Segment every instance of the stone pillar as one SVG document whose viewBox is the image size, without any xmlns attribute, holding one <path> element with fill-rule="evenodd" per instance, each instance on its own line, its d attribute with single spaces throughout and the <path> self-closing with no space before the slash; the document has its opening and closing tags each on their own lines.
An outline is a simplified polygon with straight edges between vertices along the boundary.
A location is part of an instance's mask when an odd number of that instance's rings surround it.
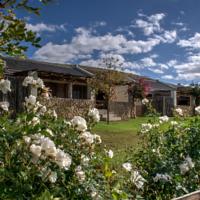
<svg viewBox="0 0 200 200">
<path fill-rule="evenodd" d="M 171 90 L 171 96 L 173 99 L 173 106 L 176 107 L 177 105 L 177 91 L 175 90 Z"/>
<path fill-rule="evenodd" d="M 73 84 L 70 82 L 68 86 L 68 98 L 71 99 L 73 98 Z"/>
<path fill-rule="evenodd" d="M 30 89 L 30 94 L 36 97 L 37 97 L 38 92 L 36 87 L 31 86 Z M 33 77 L 35 79 L 39 78 L 38 77 L 38 73 L 35 71 L 30 71 L 32 72 L 28 72 L 28 75 Z"/>
</svg>

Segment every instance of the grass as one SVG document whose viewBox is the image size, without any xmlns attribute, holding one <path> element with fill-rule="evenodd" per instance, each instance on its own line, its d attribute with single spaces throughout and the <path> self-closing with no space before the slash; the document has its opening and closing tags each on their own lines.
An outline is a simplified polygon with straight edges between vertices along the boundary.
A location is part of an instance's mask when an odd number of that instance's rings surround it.
<svg viewBox="0 0 200 200">
<path fill-rule="evenodd" d="M 135 119 L 131 119 L 127 121 L 112 122 L 108 125 L 104 122 L 100 122 L 94 127 L 92 131 L 95 133 L 100 135 L 102 139 L 103 143 L 103 145 L 106 145 L 107 149 L 111 149 L 114 150 L 115 154 L 114 158 L 112 160 L 113 165 L 116 166 L 121 166 L 121 163 L 125 162 L 130 159 L 129 158 L 129 157 L 139 146 L 141 142 L 141 139 L 138 134 L 137 134 L 140 129 L 142 123 L 145 123 L 152 118 L 148 117 L 139 117 Z M 169 123 L 165 123 L 167 124 L 162 125 L 162 129 L 164 129 L 164 130 L 168 128 Z M 189 119 L 184 119 L 184 123 L 189 123 L 190 119 L 193 119 L 191 118 L 187 118 Z M 170 119 L 173 120 L 173 118 Z"/>
<path fill-rule="evenodd" d="M 93 132 L 99 134 L 102 138 L 104 144 L 108 147 L 112 149 L 117 150 L 125 149 L 130 147 L 134 147 L 138 146 L 139 142 L 139 137 L 137 133 L 141 126 L 141 124 L 146 122 L 150 119 L 147 117 L 139 117 L 135 119 L 131 119 L 127 121 L 112 122 L 108 125 L 107 126 L 106 122 L 101 122 L 96 125 L 93 130 Z"/>
</svg>

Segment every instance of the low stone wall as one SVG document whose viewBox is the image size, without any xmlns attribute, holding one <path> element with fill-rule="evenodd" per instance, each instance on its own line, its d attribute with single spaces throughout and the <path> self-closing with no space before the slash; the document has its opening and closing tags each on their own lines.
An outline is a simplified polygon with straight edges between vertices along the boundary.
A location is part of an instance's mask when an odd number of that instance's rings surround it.
<svg viewBox="0 0 200 200">
<path fill-rule="evenodd" d="M 200 191 L 196 191 L 196 192 L 191 193 L 178 198 L 172 199 L 175 200 L 200 200 Z"/>
<path fill-rule="evenodd" d="M 128 120 L 126 119 L 130 118 L 130 104 L 127 102 L 111 102 L 110 105 L 110 111 L 114 113 L 118 116 L 121 117 L 122 120 Z"/>
<path fill-rule="evenodd" d="M 191 106 L 180 106 L 178 105 L 177 107 L 182 109 L 184 114 L 184 115 L 188 116 L 192 116 L 194 113 L 194 108 Z"/>
<path fill-rule="evenodd" d="M 94 101 L 90 100 L 83 100 L 75 99 L 77 100 L 71 99 L 59 98 L 55 98 L 53 97 L 48 100 L 42 99 L 40 101 L 42 104 L 47 106 L 47 108 L 53 109 L 57 112 L 58 116 L 65 117 L 63 118 L 69 119 L 74 118 L 72 117 L 78 115 L 80 116 L 84 116 L 89 109 L 93 107 L 94 107 Z"/>
</svg>

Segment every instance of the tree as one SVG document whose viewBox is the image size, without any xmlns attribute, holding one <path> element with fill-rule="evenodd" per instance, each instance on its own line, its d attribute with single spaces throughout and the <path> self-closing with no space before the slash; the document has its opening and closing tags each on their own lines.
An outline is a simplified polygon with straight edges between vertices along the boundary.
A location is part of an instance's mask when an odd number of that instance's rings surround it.
<svg viewBox="0 0 200 200">
<path fill-rule="evenodd" d="M 131 83 L 129 83 L 128 90 L 129 97 L 131 102 L 131 116 L 132 118 L 136 118 L 136 109 L 135 100 L 138 99 L 142 99 L 146 97 L 149 93 L 151 87 L 149 83 L 147 81 L 146 82 L 144 78 L 140 78 L 139 80 Z"/>
<path fill-rule="evenodd" d="M 131 114 L 130 112 L 131 118 L 136 118 L 136 109 L 135 100 L 138 99 L 142 99 L 144 96 L 143 92 L 143 88 L 141 84 L 139 83 L 141 82 L 133 82 L 135 83 L 130 83 L 128 86 L 128 93 L 130 98 L 131 104 Z"/>
<path fill-rule="evenodd" d="M 35 3 L 35 2 L 27 0 L 1 0 L 0 3 L 0 55 L 5 56 L 3 55 L 16 56 L 24 56 L 24 52 L 28 49 L 28 44 L 30 44 L 36 47 L 40 47 L 39 43 L 41 39 L 37 37 L 36 33 L 32 32 L 32 31 L 27 29 L 25 20 L 23 19 L 18 18 L 16 14 L 16 10 L 23 9 L 34 14 L 39 15 L 41 6 L 46 4 L 52 0 L 38 0 L 37 4 L 38 6 L 39 7 L 32 6 L 36 4 Z M 1 77 L 3 74 L 3 68 L 6 64 L 0 58 L 0 71 Z"/>
<path fill-rule="evenodd" d="M 104 98 L 106 102 L 107 106 L 107 124 L 109 124 L 110 119 L 109 115 L 110 111 L 110 103 L 115 97 L 115 87 L 123 82 L 124 78 L 123 72 L 117 71 L 121 69 L 122 64 L 119 59 L 117 57 L 109 55 L 102 59 L 102 63 L 105 69 L 97 71 L 94 77 L 88 81 L 91 88 L 97 93 L 100 91 L 104 94 Z"/>
</svg>

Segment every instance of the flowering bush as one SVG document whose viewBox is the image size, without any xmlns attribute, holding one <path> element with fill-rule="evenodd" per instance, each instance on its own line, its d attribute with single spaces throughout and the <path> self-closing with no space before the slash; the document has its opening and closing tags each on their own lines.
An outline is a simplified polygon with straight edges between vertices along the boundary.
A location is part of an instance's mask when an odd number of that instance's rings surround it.
<svg viewBox="0 0 200 200">
<path fill-rule="evenodd" d="M 145 106 L 146 110 L 145 115 L 149 117 L 158 117 L 160 114 L 157 112 L 152 103 L 152 101 L 148 100 L 150 99 L 145 98 L 143 99 L 142 100 L 142 104 Z"/>
<path fill-rule="evenodd" d="M 121 179 L 111 166 L 110 162 L 114 155 L 111 150 L 100 151 L 100 147 L 101 139 L 99 135 L 93 134 L 89 131 L 95 123 L 99 121 L 99 114 L 97 109 L 93 109 L 88 112 L 87 120 L 79 116 L 75 116 L 70 122 L 59 118 L 54 110 L 48 110 L 45 105 L 41 105 L 35 96 L 31 95 L 25 98 L 24 106 L 25 112 L 18 115 L 15 119 L 10 119 L 8 111 L 8 102 L 1 102 L 0 106 L 2 115 L 0 119 L 0 147 L 0 199 L 36 199 L 40 200 L 45 199 L 88 199 L 127 199 L 128 195 L 122 189 Z M 29 85 L 43 90 L 44 85 L 41 79 L 35 79 L 32 77 L 26 77 L 23 83 L 24 87 Z M 10 84 L 6 81 L 0 81 L 0 90 L 4 93 L 10 91 Z"/>
<path fill-rule="evenodd" d="M 142 186 L 139 193 L 145 200 L 152 200 L 157 199 L 168 200 L 199 189 L 200 187 L 200 146 L 200 116 L 196 116 L 195 118 L 184 118 L 180 109 L 175 111 L 178 115 L 171 121 L 167 116 L 163 116 L 156 119 L 152 119 L 148 124 L 142 124 L 141 134 L 144 139 L 140 149 L 136 152 L 130 161 L 133 160 L 133 166 L 125 165 L 124 167 L 128 171 L 133 171 L 134 168 L 137 169 L 142 181 Z M 198 114 L 199 108 L 195 108 Z"/>
<path fill-rule="evenodd" d="M 0 152 L 0 199 L 31 199 L 42 200 L 46 199 L 63 200 L 68 199 L 97 200 L 114 199 L 112 200 L 138 199 L 152 200 L 157 199 L 168 200 L 196 190 L 200 188 L 200 133 L 200 107 L 195 108 L 197 116 L 186 121 L 180 108 L 175 110 L 176 115 L 174 119 L 170 120 L 167 116 L 155 117 L 150 120 L 147 124 L 142 124 L 140 134 L 144 138 L 143 143 L 136 153 L 129 155 L 127 161 L 115 170 L 111 159 L 115 156 L 112 150 L 102 150 L 100 135 L 91 134 L 91 129 L 99 120 L 99 114 L 98 110 L 94 108 L 89 110 L 86 117 L 76 116 L 71 120 L 67 121 L 58 117 L 55 110 L 50 110 L 40 103 L 35 96 L 31 95 L 25 98 L 24 106 L 25 112 L 20 114 L 14 119 L 10 118 L 9 113 L 9 104 L 5 101 L 0 103 L 0 143 L 1 147 Z M 24 86 L 33 86 L 42 91 L 45 87 L 41 79 L 34 79 L 29 77 L 24 80 Z M 10 82 L 7 80 L 0 80 L 0 89 L 4 95 L 10 91 Z M 41 96 L 49 98 L 48 94 Z M 145 100 L 145 104 L 150 104 Z"/>
</svg>

